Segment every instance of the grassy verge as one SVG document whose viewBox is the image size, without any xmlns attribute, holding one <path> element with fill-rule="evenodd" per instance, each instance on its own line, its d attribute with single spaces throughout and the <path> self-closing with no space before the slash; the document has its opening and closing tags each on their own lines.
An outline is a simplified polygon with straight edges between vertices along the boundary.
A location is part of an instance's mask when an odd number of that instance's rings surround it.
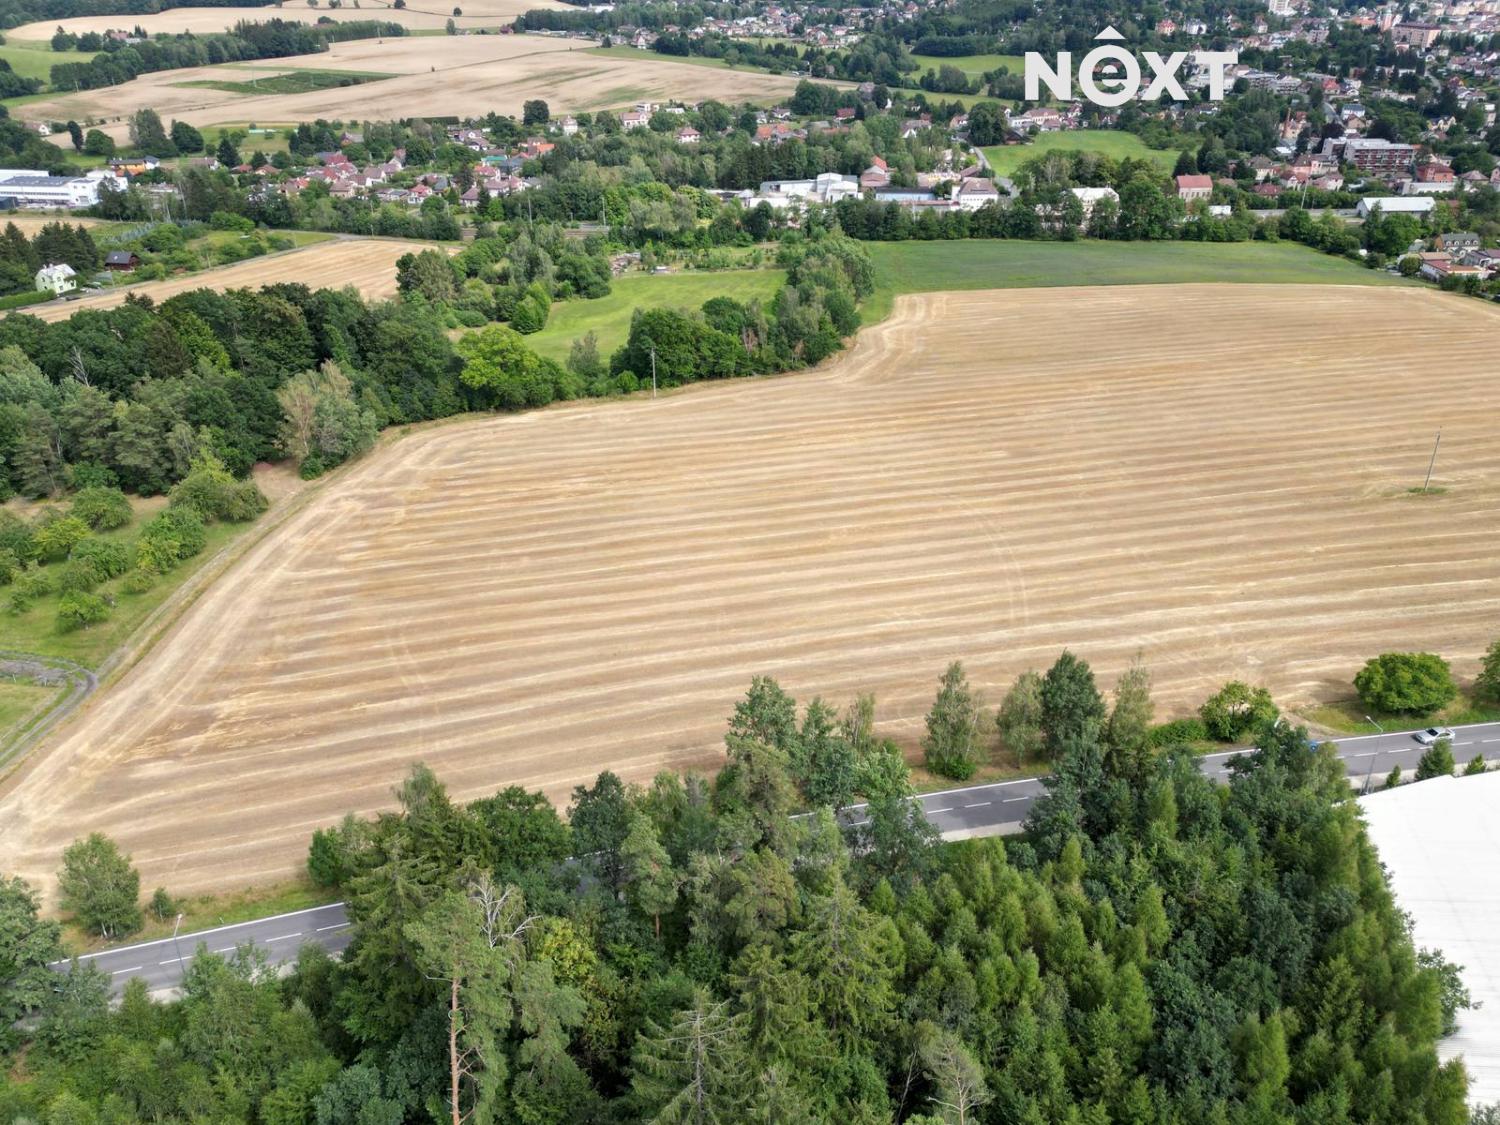
<svg viewBox="0 0 1500 1125">
<path fill-rule="evenodd" d="M 27 727 L 69 689 L 65 686 L 44 687 L 27 681 L 0 681 L 0 735 L 15 728 Z"/>
<path fill-rule="evenodd" d="M 1477 701 L 1466 691 L 1449 706 L 1429 716 L 1392 715 L 1369 708 L 1353 697 L 1312 707 L 1296 715 L 1299 719 L 1337 733 L 1352 735 L 1366 735 L 1413 729 L 1428 725 L 1464 725 L 1500 721 L 1500 708 Z"/>
<path fill-rule="evenodd" d="M 313 886 L 306 878 L 279 884 L 178 900 L 176 906 L 184 915 L 178 934 L 183 956 L 189 959 L 198 945 L 191 932 L 249 921 L 322 905 L 337 900 L 337 893 Z M 159 921 L 148 909 L 144 929 L 117 943 L 106 942 L 96 934 L 87 933 L 73 923 L 65 923 L 63 934 L 64 945 L 70 955 L 100 951 L 117 944 L 131 944 L 161 939 L 172 935 L 176 914 Z M 148 898 L 152 890 L 143 888 Z"/>
<path fill-rule="evenodd" d="M 1380 285 L 1401 283 L 1383 271 L 1374 271 L 1293 243 L 1109 242 L 1086 240 L 1071 243 L 998 240 L 967 240 L 950 242 L 865 243 L 876 268 L 876 290 L 864 306 L 864 323 L 873 325 L 888 316 L 895 296 L 908 293 L 969 289 L 1220 282 L 1243 283 L 1314 283 Z"/>
<path fill-rule="evenodd" d="M 597 333 L 599 353 L 606 358 L 627 340 L 633 311 L 638 308 L 686 307 L 695 310 L 712 297 L 727 296 L 744 303 L 756 299 L 769 304 L 786 279 L 783 270 L 746 270 L 717 272 L 693 271 L 664 275 L 636 274 L 614 279 L 611 293 L 603 298 L 555 303 L 547 325 L 542 331 L 528 337 L 528 344 L 539 354 L 561 361 L 566 360 L 573 341 L 591 331 Z"/>
</svg>

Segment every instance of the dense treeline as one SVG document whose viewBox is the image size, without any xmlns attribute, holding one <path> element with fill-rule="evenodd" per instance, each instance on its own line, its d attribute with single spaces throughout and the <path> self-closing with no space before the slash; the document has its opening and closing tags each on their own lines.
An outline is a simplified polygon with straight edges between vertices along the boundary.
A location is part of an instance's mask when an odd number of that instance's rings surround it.
<svg viewBox="0 0 1500 1125">
<path fill-rule="evenodd" d="M 7 489 L 31 496 L 48 495 L 102 469 L 133 493 L 162 493 L 185 473 L 198 451 L 211 453 L 241 477 L 255 462 L 284 456 L 287 416 L 277 396 L 294 377 L 332 363 L 348 374 L 336 413 L 346 416 L 348 433 L 328 434 L 322 462 L 332 465 L 357 451 L 369 426 L 447 416 L 469 407 L 443 320 L 420 302 L 365 303 L 353 290 L 332 291 L 285 283 L 260 290 L 191 290 L 155 306 L 139 298 L 107 310 L 82 310 L 51 324 L 21 313 L 0 320 L 0 448 Z"/>
<path fill-rule="evenodd" d="M 54 987 L 44 963 L 58 954 L 58 934 L 22 882 L 0 883 L 0 912 L 17 953 L 0 990 L 0 1027 L 31 1011 L 24 1071 L 0 1082 L 0 1118 L 69 1121 L 407 1122 L 936 1122 L 1460 1125 L 1467 1120 L 1463 1063 L 1438 1064 L 1434 1046 L 1463 997 L 1451 966 L 1414 949 L 1335 757 L 1286 725 L 1265 729 L 1220 787 L 1180 750 L 1126 752 L 1094 721 L 1058 731 L 1057 773 L 1019 840 L 938 846 L 912 804 L 902 757 L 873 736 L 868 698 L 839 714 L 818 699 L 803 707 L 762 678 L 730 718 L 725 766 L 713 780 L 664 774 L 642 789 L 607 774 L 575 790 L 566 824 L 540 795 L 514 788 L 461 805 L 420 765 L 396 792 L 397 810 L 317 833 L 308 870 L 345 896 L 354 938 L 339 964 L 311 945 L 281 980 L 251 953 L 197 953 L 178 1004 L 154 1005 L 134 981 L 117 1011 L 106 1008 L 107 977 L 82 967 Z M 70 862 L 130 877 L 105 841 L 86 840 Z M 857 788 L 871 794 L 865 824 L 841 830 L 832 810 Z M 1098 696 L 1073 700 L 1072 715 L 1103 715 Z"/>
<path fill-rule="evenodd" d="M 66 263 L 81 275 L 98 270 L 103 257 L 85 226 L 52 221 L 44 224 L 34 237 L 29 238 L 12 222 L 8 222 L 0 236 L 0 294 L 33 289 L 35 272 L 43 265 L 51 263 Z"/>
<path fill-rule="evenodd" d="M 407 34 L 404 25 L 373 20 L 342 23 L 332 20 L 314 25 L 274 18 L 263 23 L 241 21 L 225 33 L 160 35 L 132 44 L 105 39 L 102 52 L 86 63 L 58 63 L 51 68 L 50 85 L 57 90 L 81 90 L 120 84 L 145 73 L 177 68 L 320 53 L 327 50 L 329 41 Z"/>
<path fill-rule="evenodd" d="M 408 255 L 397 266 L 402 300 L 367 303 L 352 289 L 337 291 L 286 283 L 250 290 L 192 290 L 157 304 L 133 295 L 112 310 L 83 309 L 55 323 L 17 312 L 0 322 L 0 492 L 40 497 L 101 478 L 143 495 L 166 491 L 205 452 L 241 477 L 258 461 L 294 456 L 312 476 L 366 450 L 381 426 L 442 417 L 472 409 L 519 409 L 582 395 L 632 391 L 651 373 L 643 347 L 657 346 L 659 377 L 667 386 L 695 379 L 793 369 L 825 359 L 858 327 L 857 302 L 874 288 L 869 257 L 851 240 L 829 234 L 787 241 L 780 259 L 791 280 L 769 310 L 720 301 L 700 314 L 660 312 L 638 321 L 629 345 L 609 361 L 584 350 L 566 367 L 533 355 L 519 335 L 544 326 L 554 298 L 601 296 L 609 292 L 609 270 L 599 241 L 578 245 L 546 225 L 478 239 L 452 260 L 436 250 Z M 509 320 L 509 328 L 494 324 L 455 346 L 449 327 L 482 325 Z"/>
</svg>

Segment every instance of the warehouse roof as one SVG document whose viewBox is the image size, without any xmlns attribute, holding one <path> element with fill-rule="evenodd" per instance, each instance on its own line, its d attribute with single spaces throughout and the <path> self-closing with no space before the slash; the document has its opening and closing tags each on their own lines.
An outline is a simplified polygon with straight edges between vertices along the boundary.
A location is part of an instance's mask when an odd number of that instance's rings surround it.
<svg viewBox="0 0 1500 1125">
<path fill-rule="evenodd" d="M 1494 860 L 1500 853 L 1500 771 L 1477 776 L 1438 778 L 1366 795 L 1359 799 L 1370 835 L 1386 868 L 1399 907 L 1411 915 L 1416 946 L 1440 950 L 1447 960 L 1463 967 L 1463 977 L 1477 1008 L 1459 1013 L 1457 1033 L 1438 1044 L 1441 1058 L 1463 1056 L 1471 1078 L 1470 1101 L 1477 1104 L 1500 1100 L 1500 940 L 1500 867 Z"/>
</svg>

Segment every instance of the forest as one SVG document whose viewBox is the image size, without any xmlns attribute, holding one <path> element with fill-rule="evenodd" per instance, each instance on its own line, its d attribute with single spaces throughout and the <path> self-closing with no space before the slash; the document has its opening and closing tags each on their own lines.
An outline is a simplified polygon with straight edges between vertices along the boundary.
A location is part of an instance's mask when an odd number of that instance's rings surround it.
<svg viewBox="0 0 1500 1125">
<path fill-rule="evenodd" d="M 226 33 L 158 35 L 133 44 L 105 39 L 102 52 L 86 63 L 58 63 L 51 68 L 50 81 L 53 89 L 80 90 L 116 85 L 148 72 L 250 60 L 326 52 L 330 41 L 404 35 L 407 29 L 401 24 L 373 20 L 342 23 L 332 20 L 314 25 L 274 18 L 262 23 L 242 21 Z"/>
<path fill-rule="evenodd" d="M 627 786 L 608 771 L 574 791 L 565 821 L 541 795 L 514 788 L 461 804 L 420 764 L 394 792 L 394 811 L 319 830 L 309 846 L 308 873 L 346 900 L 354 939 L 339 963 L 309 945 L 283 980 L 251 949 L 195 955 L 179 1003 L 154 1003 L 134 980 L 115 1011 L 106 1006 L 108 979 L 86 967 L 58 979 L 44 966 L 60 952 L 58 924 L 38 917 L 36 894 L 19 880 L 0 881 L 0 926 L 16 953 L 0 975 L 0 1011 L 16 1061 L 0 1083 L 0 1120 L 62 1122 L 229 1120 L 271 1123 L 541 1122 L 1134 1123 L 1464 1125 L 1467 1079 L 1462 1062 L 1439 1063 L 1434 1047 L 1466 1000 L 1456 967 L 1414 947 L 1334 753 L 1285 723 L 1266 727 L 1218 786 L 1182 748 L 1155 748 L 1138 723 L 1114 721 L 1086 663 L 1064 653 L 1068 686 L 1044 711 L 1054 775 L 1020 837 L 941 845 L 913 805 L 903 756 L 874 733 L 869 697 L 840 712 L 817 698 L 800 706 L 771 679 L 757 679 L 727 722 L 725 763 L 713 779 L 664 773 L 647 786 Z M 100 836 L 71 847 L 62 882 L 73 910 L 91 909 L 83 871 L 110 872 L 133 900 L 130 861 Z M 858 817 L 835 818 L 856 791 L 867 795 Z M 929 738 L 945 729 L 941 697 L 928 719 Z"/>
<path fill-rule="evenodd" d="M 703 310 L 660 310 L 638 316 L 629 343 L 611 358 L 581 347 L 565 366 L 533 354 L 523 336 L 544 326 L 553 299 L 607 294 L 610 274 L 598 243 L 583 248 L 546 225 L 478 238 L 453 259 L 433 250 L 407 255 L 398 264 L 399 300 L 367 303 L 353 288 L 336 291 L 289 283 L 223 292 L 198 288 L 156 304 L 136 294 L 110 310 L 84 309 L 51 324 L 21 312 L 0 319 L 0 492 L 41 498 L 87 483 L 103 483 L 145 496 L 165 492 L 205 453 L 240 478 L 257 462 L 295 457 L 304 476 L 314 476 L 370 448 L 378 428 L 475 410 L 537 407 L 559 399 L 630 392 L 651 377 L 653 348 L 663 384 L 794 369 L 821 361 L 858 327 L 857 302 L 874 288 L 868 255 L 853 241 L 833 234 L 787 240 L 778 261 L 790 279 L 769 309 L 718 299 Z M 454 343 L 447 331 L 462 325 L 479 329 Z"/>
</svg>

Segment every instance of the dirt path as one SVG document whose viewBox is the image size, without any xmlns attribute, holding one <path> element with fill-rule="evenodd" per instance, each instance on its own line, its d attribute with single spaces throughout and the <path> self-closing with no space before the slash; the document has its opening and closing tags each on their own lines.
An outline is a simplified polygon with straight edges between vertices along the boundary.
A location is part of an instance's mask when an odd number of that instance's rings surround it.
<svg viewBox="0 0 1500 1125">
<path fill-rule="evenodd" d="M 301 864 L 310 832 L 344 813 L 382 808 L 411 760 L 426 759 L 463 799 L 521 783 L 558 799 L 606 766 L 633 780 L 718 759 L 723 721 L 755 672 L 774 673 L 799 697 L 877 692 L 882 730 L 912 741 L 944 663 L 962 657 L 991 702 L 1023 668 L 1046 666 L 1066 644 L 1091 660 L 1107 686 L 1139 649 L 1153 669 L 1162 712 L 1184 712 L 1227 677 L 1266 683 L 1286 704 L 1343 694 L 1361 660 L 1384 649 L 1420 647 L 1449 654 L 1466 674 L 1500 620 L 1500 439 L 1492 423 L 1494 309 L 1427 291 L 1324 287 L 1166 286 L 941 294 L 906 299 L 843 360 L 820 372 L 695 388 L 654 401 L 591 402 L 443 427 L 396 442 L 314 497 L 205 591 L 153 653 L 97 698 L 0 800 L 0 867 L 45 883 L 67 841 L 88 828 L 115 834 L 141 865 L 145 885 L 189 892 L 281 878 Z M 1437 497 L 1414 498 L 1437 426 L 1445 427 Z"/>
</svg>

